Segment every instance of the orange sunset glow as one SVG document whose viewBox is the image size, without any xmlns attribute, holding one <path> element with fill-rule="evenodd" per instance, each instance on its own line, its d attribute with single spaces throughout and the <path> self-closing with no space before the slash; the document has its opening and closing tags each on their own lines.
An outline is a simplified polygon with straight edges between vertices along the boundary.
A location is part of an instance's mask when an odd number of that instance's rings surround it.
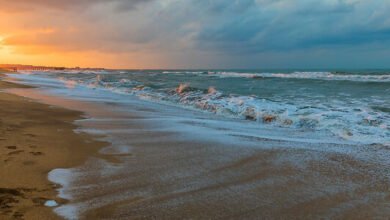
<svg viewBox="0 0 390 220">
<path fill-rule="evenodd" d="M 76 66 L 88 66 L 114 68 L 138 68 L 148 64 L 138 56 L 142 56 L 142 53 L 122 53 L 118 54 L 114 53 L 107 53 L 92 49 L 85 49 L 76 47 L 72 48 L 72 45 L 63 44 L 61 40 L 66 41 L 66 39 L 55 39 L 55 35 L 60 35 L 63 30 L 59 30 L 51 28 L 31 30 L 18 30 L 14 28 L 11 29 L 7 32 L 2 32 L 0 39 L 0 57 L 1 63 L 14 63 L 23 64 L 42 65 L 63 66 L 71 67 Z M 40 42 L 44 37 L 48 39 L 53 40 L 53 42 Z M 1 27 L 2 31 L 7 29 Z M 15 15 L 6 15 L 11 17 Z M 132 60 L 136 60 L 138 62 L 133 62 Z M 77 28 L 73 30 L 77 32 Z M 137 55 L 138 59 L 134 59 Z M 102 62 L 104 59 L 104 65 Z"/>
<path fill-rule="evenodd" d="M 145 45 L 134 43 L 125 39 L 120 42 L 116 42 L 117 35 L 122 28 L 122 25 L 116 26 L 104 24 L 107 19 L 99 17 L 107 10 L 100 11 L 94 8 L 95 4 L 93 1 L 84 4 L 62 3 L 57 4 L 52 1 L 36 1 L 40 3 L 32 4 L 28 1 L 20 1 L 16 2 L 4 1 L 0 1 L 1 5 L 0 12 L 0 63 L 8 63 L 61 66 L 71 67 L 78 66 L 89 67 L 87 66 L 113 68 L 142 68 L 147 66 L 158 67 L 162 65 L 164 58 L 157 52 L 150 53 L 154 46 L 141 50 Z"/>
</svg>

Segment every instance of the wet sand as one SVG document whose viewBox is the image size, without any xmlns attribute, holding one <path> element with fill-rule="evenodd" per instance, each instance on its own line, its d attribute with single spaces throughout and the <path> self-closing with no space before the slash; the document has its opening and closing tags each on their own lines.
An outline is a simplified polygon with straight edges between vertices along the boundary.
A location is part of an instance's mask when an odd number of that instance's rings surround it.
<svg viewBox="0 0 390 220">
<path fill-rule="evenodd" d="M 47 176 L 52 169 L 60 167 L 72 167 L 81 164 L 88 156 L 96 154 L 97 150 L 102 147 L 105 143 L 95 141 L 85 134 L 75 134 L 73 130 L 77 127 L 72 122 L 81 118 L 81 113 L 34 102 L 28 99 L 14 95 L 5 93 L 3 89 L 16 88 L 22 88 L 26 86 L 3 82 L 0 75 L 0 194 L 0 219 L 60 219 L 49 207 L 45 207 L 44 203 L 49 200 L 54 200 L 61 204 L 67 201 L 58 198 L 56 190 L 59 186 L 48 181 Z"/>
</svg>

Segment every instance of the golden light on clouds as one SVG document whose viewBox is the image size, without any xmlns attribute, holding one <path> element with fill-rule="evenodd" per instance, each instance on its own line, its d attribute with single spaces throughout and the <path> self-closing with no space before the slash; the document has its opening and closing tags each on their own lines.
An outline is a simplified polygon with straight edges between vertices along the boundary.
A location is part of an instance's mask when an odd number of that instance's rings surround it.
<svg viewBox="0 0 390 220">
<path fill-rule="evenodd" d="M 141 69 L 146 68 L 173 68 L 173 62 L 184 60 L 180 53 L 179 46 L 184 43 L 180 40 L 175 40 L 172 31 L 161 25 L 152 16 L 145 16 L 161 10 L 159 3 L 153 0 L 115 0 L 111 1 L 97 0 L 85 0 L 81 1 L 75 0 L 64 1 L 46 0 L 35 1 L 23 0 L 14 1 L 0 0 L 0 34 L 1 38 L 0 45 L 0 63 L 24 64 L 75 67 L 73 66 L 88 67 L 127 68 Z"/>
<path fill-rule="evenodd" d="M 10 53 L 10 48 L 6 45 L 4 39 L 6 38 L 2 36 L 0 36 L 0 63 L 7 63 L 5 62 L 9 59 L 10 55 L 11 51 Z"/>
<path fill-rule="evenodd" d="M 119 39 L 110 39 L 119 37 L 115 35 L 115 29 L 106 24 L 100 26 L 95 24 L 97 21 L 88 17 L 84 18 L 71 12 L 65 11 L 53 11 L 45 9 L 30 11 L 24 11 L 20 12 L 16 11 L 1 11 L 5 8 L 0 8 L 0 63 L 41 65 L 75 67 L 73 66 L 90 67 L 123 68 L 142 68 L 150 66 L 150 58 L 154 61 L 153 66 L 158 67 L 161 63 L 157 61 L 156 54 L 149 54 L 134 48 L 125 41 Z"/>
</svg>

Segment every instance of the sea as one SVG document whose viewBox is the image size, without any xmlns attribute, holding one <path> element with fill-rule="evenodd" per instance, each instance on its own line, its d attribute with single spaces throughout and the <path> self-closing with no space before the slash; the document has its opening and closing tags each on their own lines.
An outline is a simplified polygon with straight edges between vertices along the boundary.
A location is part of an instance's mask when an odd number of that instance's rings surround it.
<svg viewBox="0 0 390 220">
<path fill-rule="evenodd" d="M 276 134 L 279 130 L 289 130 L 300 133 L 300 138 L 315 139 L 330 141 L 342 141 L 359 144 L 377 144 L 390 145 L 390 70 L 334 70 L 330 71 L 320 70 L 171 70 L 103 70 L 99 71 L 83 70 L 70 70 L 68 71 L 33 72 L 24 72 L 14 77 L 26 80 L 40 84 L 45 83 L 54 87 L 62 86 L 74 91 L 81 90 L 92 95 L 96 91 L 110 95 L 120 94 L 120 99 L 124 102 L 128 99 L 136 99 L 212 114 L 258 126 L 261 134 L 261 128 L 274 129 Z M 286 138 L 284 132 L 281 138 Z"/>
</svg>

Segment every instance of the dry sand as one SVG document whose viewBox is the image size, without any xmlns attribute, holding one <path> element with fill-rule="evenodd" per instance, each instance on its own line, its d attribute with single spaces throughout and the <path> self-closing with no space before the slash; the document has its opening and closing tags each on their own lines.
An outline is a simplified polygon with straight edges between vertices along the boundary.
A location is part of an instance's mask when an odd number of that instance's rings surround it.
<svg viewBox="0 0 390 220">
<path fill-rule="evenodd" d="M 71 124 L 75 120 L 81 118 L 81 113 L 38 103 L 32 101 L 18 96 L 4 93 L 3 89 L 21 87 L 23 86 L 0 81 L 0 203 L 0 219 L 55 219 L 59 218 L 52 212 L 51 208 L 43 206 L 47 200 L 55 200 L 60 204 L 66 202 L 56 197 L 56 190 L 57 186 L 49 182 L 47 178 L 48 172 L 55 168 L 62 167 L 72 167 L 80 164 L 85 160 L 87 156 L 95 154 L 99 148 L 103 146 L 103 143 L 94 141 L 86 134 L 74 134 L 75 125 Z"/>
</svg>

